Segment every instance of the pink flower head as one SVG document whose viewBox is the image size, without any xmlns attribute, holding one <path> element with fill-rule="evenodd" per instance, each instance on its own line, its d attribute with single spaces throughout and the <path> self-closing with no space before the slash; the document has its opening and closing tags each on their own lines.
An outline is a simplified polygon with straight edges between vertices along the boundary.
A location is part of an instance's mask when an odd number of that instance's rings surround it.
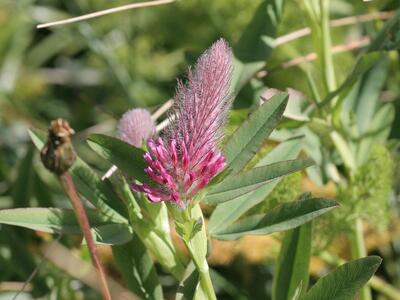
<svg viewBox="0 0 400 300">
<path fill-rule="evenodd" d="M 144 109 L 138 108 L 127 111 L 122 117 L 118 125 L 118 137 L 122 140 L 136 147 L 141 147 L 143 142 L 146 142 L 155 132 L 155 124 L 151 117 L 150 113 Z"/>
<path fill-rule="evenodd" d="M 193 71 L 189 69 L 186 84 L 179 81 L 176 94 L 174 98 L 174 106 L 170 115 L 170 124 L 160 138 L 148 141 L 148 152 L 143 156 L 148 166 L 145 170 L 151 180 L 155 182 L 155 186 L 133 184 L 133 190 L 145 192 L 150 201 L 156 202 L 163 201 L 171 201 L 182 207 L 210 182 L 212 178 L 224 168 L 224 158 L 218 150 L 218 146 L 231 104 L 230 89 L 230 83 L 232 75 L 232 51 L 225 40 L 220 39 L 211 46 L 199 59 Z"/>
</svg>

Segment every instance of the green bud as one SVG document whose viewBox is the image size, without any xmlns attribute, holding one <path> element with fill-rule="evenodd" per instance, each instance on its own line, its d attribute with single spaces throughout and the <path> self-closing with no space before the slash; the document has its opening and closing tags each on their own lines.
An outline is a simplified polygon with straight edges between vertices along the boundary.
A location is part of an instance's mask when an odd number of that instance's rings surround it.
<svg viewBox="0 0 400 300">
<path fill-rule="evenodd" d="M 76 155 L 73 146 L 71 142 L 71 137 L 74 133 L 74 130 L 70 127 L 68 122 L 60 118 L 59 119 L 52 121 L 50 127 L 48 131 L 48 138 L 47 142 L 41 151 L 41 159 L 45 167 L 52 172 L 58 175 L 62 175 L 64 173 L 72 166 L 76 159 Z"/>
</svg>

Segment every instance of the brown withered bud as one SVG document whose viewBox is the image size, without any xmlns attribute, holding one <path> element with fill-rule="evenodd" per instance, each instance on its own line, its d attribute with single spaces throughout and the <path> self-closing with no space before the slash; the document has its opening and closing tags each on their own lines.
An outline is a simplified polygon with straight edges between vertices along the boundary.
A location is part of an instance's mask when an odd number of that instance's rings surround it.
<svg viewBox="0 0 400 300">
<path fill-rule="evenodd" d="M 66 120 L 59 118 L 59 119 L 52 121 L 48 131 L 48 138 L 47 142 L 41 151 L 41 159 L 45 167 L 52 172 L 58 175 L 62 175 L 65 172 L 72 166 L 76 159 L 76 155 L 73 146 L 71 142 L 71 136 L 75 133 Z"/>
</svg>

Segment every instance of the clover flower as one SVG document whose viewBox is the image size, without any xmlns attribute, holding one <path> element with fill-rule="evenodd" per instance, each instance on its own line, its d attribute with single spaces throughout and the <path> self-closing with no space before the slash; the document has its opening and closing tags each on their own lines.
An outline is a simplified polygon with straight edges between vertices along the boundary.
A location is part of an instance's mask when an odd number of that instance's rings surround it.
<svg viewBox="0 0 400 300">
<path fill-rule="evenodd" d="M 230 85 L 232 74 L 232 51 L 225 40 L 220 39 L 211 46 L 199 59 L 193 71 L 189 68 L 186 85 L 179 80 L 170 119 L 170 124 L 163 133 L 162 137 L 148 140 L 148 152 L 143 156 L 148 166 L 145 170 L 149 177 L 155 184 L 150 186 L 146 184 L 133 184 L 132 189 L 146 193 L 149 200 L 154 202 L 165 201 L 170 201 L 183 207 L 203 188 L 209 183 L 212 178 L 224 168 L 225 162 L 223 155 L 218 151 L 218 146 L 231 104 Z"/>
<path fill-rule="evenodd" d="M 155 124 L 151 117 L 150 113 L 147 110 L 140 108 L 130 110 L 123 114 L 118 125 L 118 138 L 136 147 L 141 147 L 143 142 L 146 142 L 155 132 Z"/>
</svg>

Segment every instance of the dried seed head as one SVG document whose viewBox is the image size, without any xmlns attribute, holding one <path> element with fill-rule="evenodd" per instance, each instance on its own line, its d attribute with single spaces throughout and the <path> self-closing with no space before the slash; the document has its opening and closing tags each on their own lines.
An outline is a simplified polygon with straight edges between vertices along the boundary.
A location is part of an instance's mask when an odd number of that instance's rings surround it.
<svg viewBox="0 0 400 300">
<path fill-rule="evenodd" d="M 60 118 L 59 119 L 52 121 L 50 127 L 48 131 L 48 138 L 47 142 L 41 151 L 41 159 L 45 167 L 52 172 L 58 175 L 60 175 L 67 171 L 73 164 L 76 159 L 76 155 L 73 146 L 71 142 L 71 137 L 75 132 L 69 125 L 67 121 Z"/>
</svg>

